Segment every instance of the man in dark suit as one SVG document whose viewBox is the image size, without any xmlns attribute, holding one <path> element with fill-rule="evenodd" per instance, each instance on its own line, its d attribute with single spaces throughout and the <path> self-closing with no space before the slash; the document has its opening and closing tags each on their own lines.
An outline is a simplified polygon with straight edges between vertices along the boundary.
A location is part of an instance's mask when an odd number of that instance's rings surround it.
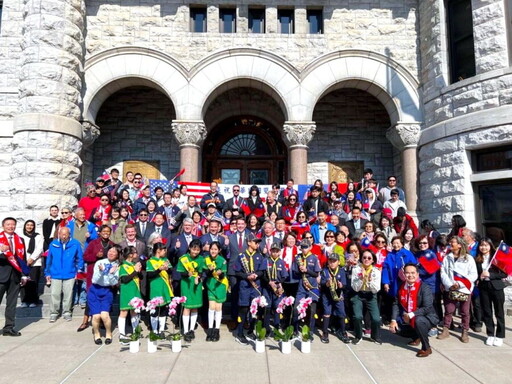
<svg viewBox="0 0 512 384">
<path fill-rule="evenodd" d="M 262 227 L 263 235 L 260 243 L 258 248 L 258 252 L 265 256 L 270 256 L 270 252 L 272 244 L 276 243 L 281 244 L 281 240 L 277 237 L 274 236 L 275 227 L 273 222 L 269 221 L 265 221 Z"/>
<path fill-rule="evenodd" d="M 161 213 L 157 213 L 154 218 L 153 222 L 148 224 L 147 228 L 145 232 L 144 239 L 145 243 L 148 244 L 148 240 L 150 236 L 154 233 L 159 234 L 162 238 L 164 244 L 169 245 L 171 238 L 171 232 L 169 228 L 166 224 L 165 216 Z"/>
<path fill-rule="evenodd" d="M 413 328 L 416 333 L 417 337 L 407 344 L 413 346 L 421 345 L 421 350 L 417 352 L 416 357 L 428 357 L 432 352 L 428 338 L 428 333 L 430 329 L 438 324 L 439 319 L 433 306 L 433 295 L 428 285 L 421 282 L 419 276 L 418 265 L 409 263 L 404 266 L 405 281 L 399 290 L 397 299 L 393 306 L 392 320 L 389 326 L 390 332 L 395 333 L 398 329 L 398 317 L 401 313 L 401 322 Z"/>
<path fill-rule="evenodd" d="M 364 230 L 364 226 L 368 221 L 364 219 L 361 218 L 361 212 L 360 208 L 356 207 L 355 206 L 352 210 L 352 219 L 347 221 L 346 220 L 345 226 L 347 226 L 349 230 L 350 235 L 351 239 L 359 229 Z"/>
<path fill-rule="evenodd" d="M 11 217 L 7 217 L 2 222 L 3 231 L 0 234 L 0 304 L 7 293 L 5 315 L 5 324 L 3 330 L 3 336 L 21 336 L 21 332 L 14 330 L 16 309 L 16 304 L 20 289 L 20 284 L 25 284 L 27 280 L 21 264 L 25 259 L 25 246 L 22 238 L 15 233 L 17 221 Z"/>
<path fill-rule="evenodd" d="M 210 184 L 210 191 L 204 195 L 201 200 L 200 205 L 201 209 L 206 210 L 209 203 L 214 203 L 218 212 L 222 213 L 224 207 L 225 201 L 223 195 L 218 192 L 218 186 L 217 182 L 213 181 Z"/>
<path fill-rule="evenodd" d="M 142 197 L 134 201 L 133 208 L 133 216 L 136 216 L 135 217 L 139 214 L 141 210 L 146 209 L 147 209 L 147 204 L 151 201 L 153 201 L 156 205 L 156 201 L 150 196 L 151 192 L 149 185 L 147 185 L 143 187 L 142 193 Z"/>
<path fill-rule="evenodd" d="M 137 222 L 135 223 L 135 227 L 137 235 L 136 236 L 138 240 L 146 242 L 145 241 L 145 235 L 149 227 L 150 222 L 148 221 L 149 215 L 148 211 L 146 209 L 142 209 L 139 213 Z"/>
<path fill-rule="evenodd" d="M 226 257 L 228 250 L 228 242 L 226 236 L 219 234 L 222 226 L 221 220 L 215 217 L 209 221 L 208 229 L 208 233 L 204 234 L 200 239 L 201 241 L 203 253 L 207 254 L 209 251 L 210 244 L 215 241 L 219 242 L 221 247 L 221 253 Z"/>
<path fill-rule="evenodd" d="M 244 198 L 240 196 L 240 186 L 238 185 L 234 185 L 232 189 L 233 193 L 233 197 L 228 199 L 225 204 L 224 209 L 225 210 L 231 210 L 235 209 L 239 211 L 243 204 L 245 200 Z"/>
<path fill-rule="evenodd" d="M 312 195 L 304 202 L 303 208 L 304 212 L 311 217 L 312 216 L 317 216 L 320 211 L 325 212 L 327 215 L 329 212 L 329 205 L 321 198 L 321 194 L 322 190 L 320 187 L 316 187 L 312 186 L 310 190 Z"/>
</svg>

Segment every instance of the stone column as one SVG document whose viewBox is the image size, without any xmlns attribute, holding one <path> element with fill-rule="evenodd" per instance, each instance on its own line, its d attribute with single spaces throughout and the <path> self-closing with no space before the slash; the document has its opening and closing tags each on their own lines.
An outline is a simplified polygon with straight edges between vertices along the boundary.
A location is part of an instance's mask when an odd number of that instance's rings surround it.
<svg viewBox="0 0 512 384">
<path fill-rule="evenodd" d="M 176 139 L 180 146 L 180 168 L 185 169 L 185 173 L 181 176 L 180 180 L 195 182 L 199 181 L 199 153 L 200 145 L 206 137 L 206 131 L 204 122 L 201 120 L 174 120 L 172 123 L 172 129 Z"/>
<path fill-rule="evenodd" d="M 11 209 L 21 218 L 33 217 L 39 220 L 46 215 L 50 205 L 77 205 L 76 195 L 79 191 L 80 167 L 82 163 L 79 155 L 82 148 L 81 99 L 84 52 L 84 29 L 85 7 L 84 0 L 23 0 L 24 6 L 23 37 L 20 74 L 19 114 L 14 118 L 13 133 L 13 145 L 11 177 Z"/>
<path fill-rule="evenodd" d="M 307 184 L 307 153 L 308 149 L 307 145 L 311 140 L 316 129 L 316 125 L 314 122 L 298 121 L 286 121 L 283 126 L 283 128 L 290 152 L 289 161 L 290 177 L 294 179 L 295 184 Z"/>
<path fill-rule="evenodd" d="M 417 217 L 416 211 L 418 198 L 417 187 L 418 182 L 417 177 L 418 172 L 417 161 L 417 147 L 420 136 L 420 127 L 419 123 L 399 123 L 391 127 L 386 131 L 386 136 L 393 146 L 401 151 L 402 167 L 402 175 L 403 179 L 402 186 L 405 192 L 407 209 L 409 214 L 414 217 Z"/>
<path fill-rule="evenodd" d="M 82 121 L 83 135 L 83 146 L 81 154 L 81 158 L 83 162 L 81 176 L 80 184 L 83 186 L 87 180 L 94 182 L 95 176 L 93 173 L 94 153 L 94 149 L 93 145 L 96 140 L 100 134 L 100 129 L 97 125 L 90 121 Z M 82 190 L 82 195 L 86 193 Z"/>
</svg>

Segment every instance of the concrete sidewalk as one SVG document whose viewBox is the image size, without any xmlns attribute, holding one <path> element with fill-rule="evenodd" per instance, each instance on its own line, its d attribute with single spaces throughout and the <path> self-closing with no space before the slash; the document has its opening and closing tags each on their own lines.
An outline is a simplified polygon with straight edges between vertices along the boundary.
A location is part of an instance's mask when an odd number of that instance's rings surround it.
<svg viewBox="0 0 512 384">
<path fill-rule="evenodd" d="M 383 328 L 382 335 L 383 345 L 377 345 L 365 339 L 358 345 L 346 345 L 332 336 L 330 344 L 322 344 L 316 336 L 310 354 L 302 354 L 297 343 L 290 355 L 282 355 L 276 342 L 268 339 L 265 353 L 257 354 L 252 346 L 242 346 L 236 342 L 224 325 L 221 330 L 221 340 L 216 343 L 206 342 L 204 332 L 199 328 L 196 332 L 196 340 L 189 344 L 184 343 L 182 353 L 171 353 L 169 342 L 159 342 L 158 353 L 147 354 L 147 339 L 142 339 L 140 353 L 132 354 L 117 342 L 116 336 L 112 345 L 95 346 L 90 329 L 80 333 L 76 332 L 82 316 L 75 316 L 71 323 L 60 319 L 51 325 L 47 319 L 19 319 L 16 326 L 22 333 L 21 337 L 0 337 L 0 383 L 93 383 L 97 382 L 114 383 L 220 383 L 224 382 L 250 384 L 277 383 L 390 383 L 404 382 L 409 383 L 512 383 L 512 319 L 507 317 L 507 336 L 503 347 L 489 347 L 484 344 L 485 333 L 470 333 L 470 344 L 463 344 L 458 340 L 459 332 L 452 332 L 452 337 L 442 341 L 431 338 L 434 354 L 422 359 L 415 357 L 416 348 L 405 344 L 410 340 L 391 334 Z"/>
</svg>

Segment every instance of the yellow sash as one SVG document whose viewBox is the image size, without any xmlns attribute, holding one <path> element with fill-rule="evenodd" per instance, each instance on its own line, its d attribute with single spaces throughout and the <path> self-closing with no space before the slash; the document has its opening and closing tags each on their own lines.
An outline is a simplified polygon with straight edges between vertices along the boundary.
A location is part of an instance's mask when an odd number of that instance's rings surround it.
<svg viewBox="0 0 512 384">
<path fill-rule="evenodd" d="M 196 269 L 197 265 L 198 266 L 197 262 L 189 260 L 187 256 L 182 256 L 182 258 L 180 260 L 187 271 L 187 272 L 192 273 L 192 277 L 194 277 L 194 278 L 199 276 L 198 272 Z"/>
<path fill-rule="evenodd" d="M 166 270 L 161 270 L 159 275 L 162 279 L 169 290 L 171 298 L 172 297 L 174 297 L 172 286 L 170 285 L 170 281 L 168 273 Z M 167 260 L 165 259 L 155 259 L 151 258 L 147 261 L 149 261 L 155 271 L 159 270 L 159 268 L 163 265 L 164 265 Z"/>
<path fill-rule="evenodd" d="M 217 270 L 216 263 L 216 262 L 209 257 L 205 257 L 205 262 L 208 267 L 211 265 L 214 267 L 212 275 L 217 281 L 226 286 L 226 288 L 228 287 L 229 283 L 229 282 L 226 276 L 224 275 L 223 279 L 219 279 L 218 275 L 215 272 L 216 268 Z"/>
<path fill-rule="evenodd" d="M 135 272 L 134 266 L 131 264 L 124 263 L 122 266 L 127 273 L 129 275 L 130 275 Z M 137 274 L 133 279 L 136 285 L 138 290 L 140 291 L 140 280 Z"/>
</svg>

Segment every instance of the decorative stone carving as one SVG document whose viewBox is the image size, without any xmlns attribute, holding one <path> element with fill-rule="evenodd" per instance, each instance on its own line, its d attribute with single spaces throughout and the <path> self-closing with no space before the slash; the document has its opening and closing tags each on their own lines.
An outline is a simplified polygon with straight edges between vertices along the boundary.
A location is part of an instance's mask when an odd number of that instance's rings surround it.
<svg viewBox="0 0 512 384">
<path fill-rule="evenodd" d="M 316 124 L 313 122 L 288 122 L 283 125 L 283 129 L 286 135 L 286 139 L 290 145 L 290 146 L 295 147 L 299 146 L 302 147 L 307 147 L 307 144 L 311 141 L 316 130 Z"/>
<path fill-rule="evenodd" d="M 183 145 L 189 145 L 198 146 L 205 140 L 207 132 L 203 121 L 173 121 L 172 126 L 172 130 L 178 143 L 182 146 Z"/>
<path fill-rule="evenodd" d="M 390 127 L 386 132 L 386 137 L 397 149 L 402 150 L 408 147 L 417 147 L 420 137 L 420 133 L 421 129 L 419 123 L 399 123 L 394 126 Z"/>
<path fill-rule="evenodd" d="M 84 147 L 88 147 L 92 145 L 99 136 L 100 134 L 100 130 L 98 126 L 93 123 L 89 121 L 83 121 L 82 124 L 83 130 L 83 134 L 82 138 Z"/>
</svg>

